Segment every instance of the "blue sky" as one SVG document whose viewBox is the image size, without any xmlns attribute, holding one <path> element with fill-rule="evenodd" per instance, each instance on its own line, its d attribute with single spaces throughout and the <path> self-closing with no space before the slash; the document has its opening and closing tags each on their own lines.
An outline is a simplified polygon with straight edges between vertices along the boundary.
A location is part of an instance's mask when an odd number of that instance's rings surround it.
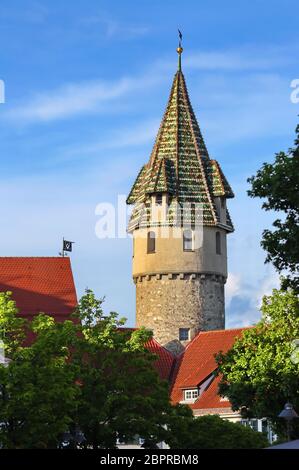
<svg viewBox="0 0 299 470">
<path fill-rule="evenodd" d="M 128 318 L 130 326 L 134 324 L 134 286 L 131 280 L 131 243 L 130 239 L 98 240 L 95 234 L 95 206 L 101 202 L 116 202 L 118 194 L 127 194 L 139 169 L 148 159 L 167 100 L 177 64 L 177 27 L 184 33 L 183 67 L 191 99 L 211 156 L 219 161 L 237 196 L 229 205 L 236 230 L 229 238 L 229 279 L 227 287 L 227 326 L 248 325 L 257 320 L 261 296 L 277 285 L 277 276 L 271 267 L 263 265 L 265 256 L 259 245 L 263 229 L 271 223 L 274 215 L 261 212 L 260 202 L 247 198 L 247 177 L 255 173 L 264 161 L 271 161 L 275 152 L 289 148 L 293 143 L 299 105 L 290 101 L 290 82 L 298 77 L 299 34 L 296 2 L 291 0 L 266 2 L 255 0 L 249 2 L 231 1 L 115 1 L 2 0 L 0 8 L 0 77 L 6 84 L 6 103 L 0 105 L 0 154 L 1 256 L 54 256 L 58 254 L 62 237 L 76 241 L 72 261 L 78 295 L 88 286 L 100 296 L 106 296 L 106 310 L 115 310 Z"/>
</svg>

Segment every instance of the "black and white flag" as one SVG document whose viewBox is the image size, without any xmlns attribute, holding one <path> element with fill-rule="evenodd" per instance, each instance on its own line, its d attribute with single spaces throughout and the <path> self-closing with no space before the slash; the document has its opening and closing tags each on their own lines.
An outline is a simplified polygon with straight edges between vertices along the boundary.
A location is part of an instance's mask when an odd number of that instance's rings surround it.
<svg viewBox="0 0 299 470">
<path fill-rule="evenodd" d="M 72 252 L 72 247 L 74 243 L 74 242 L 69 241 L 65 240 L 63 240 L 63 251 L 68 252 Z"/>
</svg>

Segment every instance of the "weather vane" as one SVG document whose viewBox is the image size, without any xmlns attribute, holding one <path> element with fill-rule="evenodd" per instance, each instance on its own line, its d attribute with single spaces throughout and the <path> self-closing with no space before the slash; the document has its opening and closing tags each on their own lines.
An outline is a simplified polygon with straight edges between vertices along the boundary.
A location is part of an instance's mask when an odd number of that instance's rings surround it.
<svg viewBox="0 0 299 470">
<path fill-rule="evenodd" d="M 182 40 L 183 36 L 180 30 L 178 28 L 179 40 L 179 44 L 177 50 L 178 55 L 179 53 L 179 59 L 178 70 L 181 71 L 181 55 L 183 51 L 182 42 Z"/>
</svg>

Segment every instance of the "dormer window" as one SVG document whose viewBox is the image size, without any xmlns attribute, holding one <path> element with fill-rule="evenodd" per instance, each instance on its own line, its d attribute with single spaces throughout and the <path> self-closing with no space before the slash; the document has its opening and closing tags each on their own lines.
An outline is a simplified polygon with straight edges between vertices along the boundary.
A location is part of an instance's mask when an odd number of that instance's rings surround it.
<svg viewBox="0 0 299 470">
<path fill-rule="evenodd" d="M 163 197 L 162 193 L 158 193 L 156 196 L 156 201 L 155 201 L 157 206 L 162 206 L 163 198 Z"/>
<path fill-rule="evenodd" d="M 189 402 L 193 402 L 198 398 L 199 394 L 199 393 L 198 389 L 192 389 L 190 390 L 184 390 L 184 401 Z"/>
</svg>

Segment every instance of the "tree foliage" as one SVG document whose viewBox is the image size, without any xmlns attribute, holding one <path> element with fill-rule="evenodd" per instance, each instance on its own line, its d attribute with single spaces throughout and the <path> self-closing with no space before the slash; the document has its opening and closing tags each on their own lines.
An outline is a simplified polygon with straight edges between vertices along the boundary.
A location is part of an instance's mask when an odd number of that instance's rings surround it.
<svg viewBox="0 0 299 470">
<path fill-rule="evenodd" d="M 79 365 L 80 372 L 81 392 L 79 402 L 77 419 L 86 438 L 85 446 L 96 448 L 114 448 L 117 436 L 121 441 L 131 440 L 135 435 L 139 435 L 146 439 L 157 442 L 161 441 L 165 434 L 164 426 L 167 413 L 170 408 L 168 390 L 168 384 L 160 380 L 156 371 L 153 366 L 153 361 L 156 357 L 146 350 L 145 343 L 151 338 L 151 333 L 143 329 L 132 331 L 124 329 L 120 330 L 124 323 L 124 319 L 117 320 L 117 314 L 113 313 L 106 317 L 103 316 L 102 301 L 97 300 L 89 290 L 80 302 L 76 313 L 82 324 L 82 335 L 79 340 L 73 360 Z"/>
<path fill-rule="evenodd" d="M 74 365 L 68 362 L 68 351 L 76 343 L 76 337 L 72 321 L 68 321 L 59 324 L 54 322 L 53 318 L 42 315 L 37 316 L 31 324 L 16 316 L 18 312 L 9 293 L 0 295 L 0 322 L 5 348 L 5 356 L 9 359 L 9 363 L 5 365 L 0 365 L 0 441 L 2 446 L 6 448 L 47 448 L 56 447 L 58 436 L 63 432 L 70 422 L 78 394 L 78 389 L 73 380 L 75 374 Z M 24 330 L 36 337 L 30 346 L 24 344 Z M 20 327 L 27 328 L 21 331 Z"/>
<path fill-rule="evenodd" d="M 248 194 L 252 197 L 264 198 L 265 201 L 262 206 L 266 211 L 273 210 L 281 213 L 285 215 L 284 219 L 278 218 L 273 223 L 274 230 L 266 230 L 263 232 L 262 247 L 268 252 L 266 262 L 272 262 L 277 270 L 282 273 L 286 270 L 289 272 L 283 283 L 283 287 L 292 287 L 299 290 L 299 279 L 298 275 L 299 267 L 299 124 L 296 130 L 297 136 L 295 142 L 295 146 L 286 153 L 282 152 L 276 154 L 274 163 L 264 163 L 261 169 L 252 177 L 248 180 L 252 187 Z"/>
<path fill-rule="evenodd" d="M 264 448 L 270 445 L 266 436 L 238 423 L 233 423 L 223 419 L 216 415 L 209 415 L 191 419 L 192 414 L 191 410 L 187 410 L 183 408 L 174 410 L 174 416 L 172 421 L 169 426 L 169 436 L 168 443 L 171 448 L 182 449 L 239 449 Z"/>
<path fill-rule="evenodd" d="M 225 422 L 216 417 L 195 419 L 190 408 L 183 405 L 170 406 L 168 384 L 160 379 L 152 363 L 157 358 L 146 349 L 146 345 L 152 334 L 144 329 L 132 330 L 123 328 L 124 319 L 119 319 L 115 313 L 105 316 L 102 307 L 103 300 L 97 300 L 90 290 L 81 298 L 73 319 L 57 324 L 52 317 L 40 314 L 30 323 L 20 318 L 11 294 L 0 294 L 0 334 L 4 338 L 5 352 L 10 362 L 0 365 L 0 442 L 2 447 L 11 449 L 24 448 L 42 448 L 75 447 L 99 449 L 116 447 L 118 441 L 129 441 L 139 434 L 145 441 L 144 448 L 155 448 L 159 442 L 164 441 L 172 448 L 239 448 L 262 447 L 266 445 L 263 437 L 250 430 Z M 84 439 L 77 439 L 79 433 Z"/>
<path fill-rule="evenodd" d="M 102 308 L 102 300 L 97 300 L 91 291 L 87 291 L 79 303 L 73 319 L 57 324 L 53 318 L 42 314 L 37 316 L 31 324 L 18 317 L 18 312 L 10 294 L 0 294 L 0 333 L 4 340 L 6 356 L 10 363 L 0 366 L 0 442 L 4 448 L 54 448 L 59 446 L 65 432 L 73 434 L 75 429 L 80 429 L 86 437 L 81 447 L 112 448 L 116 446 L 116 439 L 127 440 L 138 434 L 149 440 L 159 442 L 165 435 L 164 423 L 170 408 L 168 392 L 168 384 L 160 380 L 153 366 L 154 356 L 146 350 L 145 345 L 151 334 L 145 330 L 133 331 L 121 329 L 125 319 L 118 319 L 115 313 L 104 316 Z M 33 339 L 24 341 L 24 332 Z M 69 446 L 76 445 L 71 439 Z"/>
<path fill-rule="evenodd" d="M 220 353 L 217 357 L 219 371 L 222 375 L 220 386 L 220 394 L 229 398 L 234 410 L 241 410 L 244 417 L 270 418 L 275 425 L 277 430 L 282 430 L 284 425 L 277 416 L 283 408 L 286 401 L 291 401 L 295 408 L 299 411 L 299 390 L 298 386 L 299 370 L 298 361 L 292 359 L 294 350 L 294 340 L 299 338 L 299 302 L 298 295 L 291 290 L 283 291 L 274 290 L 272 296 L 264 297 L 261 309 L 262 313 L 262 320 L 254 327 L 244 331 L 242 337 L 236 341 L 232 349 L 225 354 Z M 298 430 L 294 425 L 294 436 L 299 436 Z"/>
</svg>

